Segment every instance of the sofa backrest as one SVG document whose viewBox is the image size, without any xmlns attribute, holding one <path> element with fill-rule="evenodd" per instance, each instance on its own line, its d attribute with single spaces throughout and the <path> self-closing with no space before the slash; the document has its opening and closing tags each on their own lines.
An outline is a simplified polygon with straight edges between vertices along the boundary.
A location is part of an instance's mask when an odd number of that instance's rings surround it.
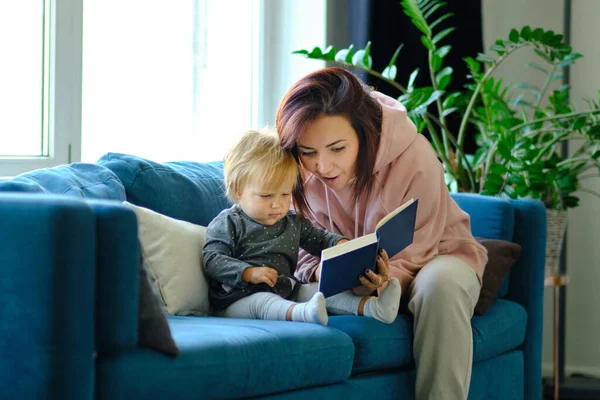
<svg viewBox="0 0 600 400">
<path fill-rule="evenodd" d="M 97 163 L 113 172 L 123 184 L 125 190 L 127 201 L 170 217 L 205 226 L 221 211 L 230 205 L 226 197 L 223 184 L 223 162 L 214 162 L 204 163 L 188 161 L 183 161 L 159 163 L 131 155 L 116 153 L 107 153 Z"/>
<path fill-rule="evenodd" d="M 40 169 L 25 173 L 8 180 L 0 181 L 0 192 L 22 192 L 65 195 L 83 198 L 125 201 L 125 190 L 120 181 L 114 173 L 101 165 L 85 163 L 72 163 L 51 168 Z"/>
<path fill-rule="evenodd" d="M 509 200 L 495 197 L 486 196 L 483 202 L 481 196 L 477 194 L 457 193 L 453 193 L 452 196 L 462 210 L 469 214 L 471 221 L 471 229 L 474 236 L 490 239 L 498 239 L 513 242 L 515 222 L 515 212 L 513 204 Z M 498 292 L 498 297 L 504 298 L 508 291 L 511 271 L 509 270 Z"/>
</svg>

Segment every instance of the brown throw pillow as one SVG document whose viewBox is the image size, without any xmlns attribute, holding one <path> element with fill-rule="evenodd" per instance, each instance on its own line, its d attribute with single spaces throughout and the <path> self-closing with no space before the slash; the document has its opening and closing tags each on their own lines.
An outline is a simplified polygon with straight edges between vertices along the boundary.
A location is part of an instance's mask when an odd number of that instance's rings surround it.
<svg viewBox="0 0 600 400">
<path fill-rule="evenodd" d="M 479 299 L 475 307 L 475 314 L 479 315 L 483 315 L 496 298 L 499 289 L 507 273 L 520 256 L 522 248 L 518 244 L 502 240 L 492 239 L 488 239 L 478 237 L 474 238 L 488 250 L 488 262 L 484 270 L 482 287 Z"/>
<path fill-rule="evenodd" d="M 181 353 L 172 336 L 170 328 L 168 324 L 166 311 L 162 305 L 161 300 L 153 290 L 150 279 L 145 268 L 142 264 L 139 269 L 139 276 L 140 280 L 139 291 L 138 339 L 138 345 L 156 350 L 172 357 L 176 357 Z"/>
</svg>

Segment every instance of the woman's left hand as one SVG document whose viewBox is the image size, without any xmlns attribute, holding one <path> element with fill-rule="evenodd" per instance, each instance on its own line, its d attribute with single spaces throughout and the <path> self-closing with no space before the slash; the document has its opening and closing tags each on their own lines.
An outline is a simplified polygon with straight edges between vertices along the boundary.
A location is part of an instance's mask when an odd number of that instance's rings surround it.
<svg viewBox="0 0 600 400">
<path fill-rule="evenodd" d="M 370 293 L 384 285 L 389 279 L 389 259 L 387 253 L 382 249 L 379 254 L 377 260 L 378 274 L 370 270 L 367 270 L 364 275 L 360 275 L 359 279 L 363 286 L 364 287 L 369 290 L 369 294 Z M 360 290 L 361 288 L 357 288 Z"/>
</svg>

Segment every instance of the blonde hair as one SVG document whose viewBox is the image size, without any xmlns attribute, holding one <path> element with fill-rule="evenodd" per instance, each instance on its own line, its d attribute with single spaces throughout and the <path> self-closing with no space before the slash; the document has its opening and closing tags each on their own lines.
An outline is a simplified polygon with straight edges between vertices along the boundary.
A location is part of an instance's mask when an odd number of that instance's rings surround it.
<svg viewBox="0 0 600 400">
<path fill-rule="evenodd" d="M 282 149 L 279 137 L 275 130 L 267 126 L 259 131 L 253 130 L 246 131 L 234 146 L 229 150 L 224 159 L 224 180 L 227 197 L 234 202 L 238 202 L 238 196 L 247 184 L 254 183 L 265 188 L 274 188 L 293 178 L 295 187 L 299 178 L 299 167 L 290 151 Z"/>
</svg>

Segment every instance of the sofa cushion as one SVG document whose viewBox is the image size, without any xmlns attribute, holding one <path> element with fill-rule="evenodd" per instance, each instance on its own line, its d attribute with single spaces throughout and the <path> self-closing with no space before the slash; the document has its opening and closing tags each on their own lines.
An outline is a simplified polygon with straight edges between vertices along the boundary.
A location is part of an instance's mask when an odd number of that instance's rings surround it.
<svg viewBox="0 0 600 400">
<path fill-rule="evenodd" d="M 338 330 L 314 324 L 294 322 L 220 318 L 216 317 L 169 316 L 172 333 L 181 351 L 179 357 L 173 359 L 158 353 L 142 349 L 122 354 L 117 358 L 100 357 L 97 364 L 96 399 L 134 398 L 194 399 L 203 398 L 242 398 L 338 382 L 348 378 L 352 369 L 353 345 L 350 338 Z"/>
<path fill-rule="evenodd" d="M 497 239 L 512 242 L 514 232 L 515 212 L 514 207 L 510 201 L 505 199 L 477 194 L 463 193 L 453 193 L 452 196 L 462 210 L 469 214 L 470 218 L 472 232 L 474 236 L 490 239 Z M 510 270 L 508 271 L 497 294 L 499 298 L 505 297 L 508 291 L 508 285 L 510 277 Z"/>
<path fill-rule="evenodd" d="M 333 316 L 329 318 L 328 326 L 336 328 L 348 334 L 352 339 L 355 345 L 355 355 L 353 373 L 368 372 L 386 369 L 411 366 L 413 362 L 412 346 L 413 342 L 413 325 L 411 316 L 400 314 L 394 323 L 388 325 L 369 318 L 353 316 Z M 525 309 L 519 304 L 506 300 L 496 300 L 483 316 L 475 316 L 472 320 L 474 347 L 474 362 L 482 361 L 518 347 L 523 343 L 525 334 L 527 317 Z"/>
<path fill-rule="evenodd" d="M 488 308 L 496 298 L 500 287 L 505 277 L 510 269 L 519 258 L 522 248 L 518 244 L 506 241 L 494 239 L 476 238 L 477 241 L 485 247 L 488 253 L 488 261 L 484 271 L 480 296 L 474 310 L 476 315 L 483 315 Z"/>
<path fill-rule="evenodd" d="M 125 205 L 132 208 L 137 215 L 139 238 L 142 249 L 143 262 L 158 289 L 168 313 L 175 315 L 207 315 L 211 312 L 208 294 L 208 284 L 203 272 L 202 257 L 202 250 L 205 240 L 205 227 L 165 216 L 146 208 L 137 206 L 124 201 Z"/>
<path fill-rule="evenodd" d="M 72 163 L 51 168 L 40 169 L 19 175 L 11 180 L 0 182 L 0 191 L 16 191 L 23 192 L 48 193 L 80 197 L 90 199 L 125 200 L 125 189 L 115 174 L 108 169 L 100 165 L 84 163 Z"/>
<path fill-rule="evenodd" d="M 138 324 L 138 345 L 154 349 L 162 352 L 170 356 L 175 356 L 179 355 L 179 350 L 172 336 L 167 318 L 167 314 L 162 304 L 158 293 L 154 292 L 146 269 L 140 264 L 139 273 L 140 284 L 139 289 L 140 297 L 139 301 Z"/>
<path fill-rule="evenodd" d="M 97 163 L 113 171 L 123 184 L 126 192 L 127 201 L 140 206 L 145 207 L 167 216 L 199 225 L 206 226 L 220 211 L 229 206 L 223 187 L 223 173 L 222 162 L 204 163 L 185 161 L 158 163 L 131 155 L 116 153 L 106 153 Z"/>
</svg>

